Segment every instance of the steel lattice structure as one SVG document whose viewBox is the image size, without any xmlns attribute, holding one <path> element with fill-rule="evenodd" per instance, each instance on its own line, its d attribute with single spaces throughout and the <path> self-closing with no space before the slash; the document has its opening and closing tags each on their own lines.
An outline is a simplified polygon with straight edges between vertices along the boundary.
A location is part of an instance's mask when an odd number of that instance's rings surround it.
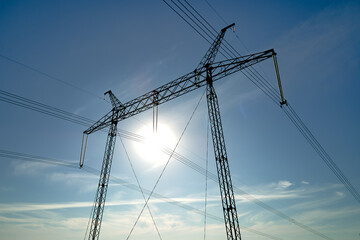
<svg viewBox="0 0 360 240">
<path fill-rule="evenodd" d="M 230 173 L 230 169 L 227 156 L 218 100 L 212 83 L 267 59 L 273 57 L 281 96 L 281 105 L 287 103 L 283 98 L 275 51 L 272 49 L 257 53 L 213 63 L 227 29 L 231 28 L 235 24 L 231 24 L 221 30 L 217 37 L 195 70 L 136 98 L 123 104 L 109 91 L 104 94 L 109 94 L 113 108 L 99 120 L 86 130 L 83 134 L 88 135 L 105 128 L 110 127 L 107 140 L 100 178 L 93 210 L 90 229 L 89 240 L 95 240 L 99 239 L 100 229 L 104 208 L 110 173 L 116 135 L 116 130 L 118 122 L 133 116 L 176 98 L 206 85 L 207 87 L 207 101 L 215 156 L 223 210 L 226 231 L 228 240 L 241 240 L 240 230 L 232 184 Z M 82 146 L 80 161 L 80 166 L 83 166 L 85 153 Z"/>
<path fill-rule="evenodd" d="M 96 194 L 94 205 L 91 222 L 91 226 L 89 234 L 89 239 L 98 239 L 99 237 L 102 219 L 103 214 L 105 205 L 106 195 L 108 187 L 109 180 L 111 168 L 114 149 L 115 144 L 116 140 L 117 128 L 117 123 L 116 121 L 111 124 L 108 134 L 106 145 L 103 162 L 98 185 L 98 190 Z"/>
<path fill-rule="evenodd" d="M 209 67 L 212 69 L 212 78 L 214 82 L 222 78 L 242 70 L 267 59 L 276 54 L 273 49 L 271 49 L 266 51 L 219 62 L 214 63 L 208 66 L 197 67 L 195 70 L 178 78 L 139 97 L 125 103 L 115 112 L 112 110 L 105 115 L 84 132 L 85 134 L 89 134 L 105 128 L 111 125 L 114 114 L 118 122 L 150 109 L 154 106 L 154 92 L 157 93 L 156 103 L 159 105 L 169 101 L 206 85 L 207 84 L 206 75 Z"/>
<path fill-rule="evenodd" d="M 220 190 L 225 224 L 226 231 L 228 240 L 241 239 L 240 229 L 237 215 L 236 206 L 232 184 L 229 165 L 228 160 L 225 143 L 225 139 L 223 133 L 223 127 L 222 129 L 220 110 L 216 93 L 212 81 L 211 72 L 210 69 L 208 73 L 207 88 L 207 101 L 209 118 L 212 137 L 214 147 L 214 151 L 217 169 Z"/>
</svg>

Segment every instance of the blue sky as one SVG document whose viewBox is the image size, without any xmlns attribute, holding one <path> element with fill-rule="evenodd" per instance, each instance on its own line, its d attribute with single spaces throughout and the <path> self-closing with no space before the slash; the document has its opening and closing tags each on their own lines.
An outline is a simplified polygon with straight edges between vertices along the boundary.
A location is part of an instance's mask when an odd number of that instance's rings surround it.
<svg viewBox="0 0 360 240">
<path fill-rule="evenodd" d="M 126 102 L 193 70 L 210 46 L 162 1 L 0 1 L 0 90 L 8 92 L 95 120 L 101 117 L 111 109 L 110 104 L 102 99 L 103 93 L 111 89 L 122 102 Z M 360 191 L 359 159 L 360 113 L 359 80 L 360 4 L 356 1 L 208 1 L 227 22 L 236 24 L 236 35 L 229 30 L 224 38 L 242 54 L 274 48 L 278 55 L 279 66 L 286 98 L 356 189 Z M 265 94 L 239 72 L 215 83 L 220 105 L 228 155 L 236 196 L 239 218 L 243 239 L 270 239 L 250 231 L 255 230 L 282 239 L 323 239 L 255 204 L 245 192 L 301 223 L 333 239 L 360 239 L 360 205 L 334 175 L 277 105 L 270 101 Z M 70 167 L 22 160 L 1 156 L 0 181 L 0 235 L 3 240 L 24 239 L 78 239 L 84 237 L 98 180 L 98 173 L 90 173 L 75 166 L 79 159 L 82 133 L 86 127 L 0 101 L 0 149 L 74 163 Z M 150 201 L 150 207 L 163 239 L 198 239 L 204 236 L 204 216 L 197 211 L 179 206 L 178 202 L 199 210 L 204 211 L 205 176 L 172 158 L 155 192 L 159 194 Z M 125 239 L 144 203 L 141 193 L 125 183 L 137 184 L 127 157 L 118 137 L 113 163 L 111 184 L 109 188 L 100 239 Z M 205 89 L 201 89 L 159 106 L 159 131 L 171 132 L 170 148 L 178 140 Z M 206 168 L 207 136 L 207 102 L 203 98 L 176 151 L 198 165 Z M 124 137 L 124 144 L 143 188 L 151 190 L 167 157 L 162 156 L 155 160 L 144 157 L 142 153 L 147 147 Z M 217 182 L 208 179 L 207 239 L 226 239 L 224 224 L 217 218 L 223 218 Z M 85 166 L 100 170 L 107 134 L 97 132 L 89 136 Z M 151 110 L 119 123 L 120 129 L 143 135 L 152 125 Z M 145 211 L 130 239 L 158 238 L 149 214 Z M 204 0 L 189 1 L 218 31 L 226 25 Z M 272 61 L 268 60 L 255 67 L 276 88 L 276 79 Z M 41 71 L 61 80 L 57 81 L 8 60 L 4 56 Z M 216 170 L 210 138 L 209 143 L 209 171 L 215 174 Z"/>
</svg>

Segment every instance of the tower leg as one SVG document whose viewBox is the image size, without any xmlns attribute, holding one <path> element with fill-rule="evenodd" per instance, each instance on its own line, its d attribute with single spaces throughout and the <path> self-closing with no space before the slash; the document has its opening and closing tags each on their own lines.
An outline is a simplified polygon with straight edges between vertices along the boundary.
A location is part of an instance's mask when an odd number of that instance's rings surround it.
<svg viewBox="0 0 360 240">
<path fill-rule="evenodd" d="M 220 111 L 217 96 L 212 84 L 211 71 L 208 71 L 207 82 L 207 101 L 212 137 L 217 169 L 221 197 L 225 223 L 225 226 L 228 240 L 241 240 L 240 230 L 236 208 L 236 205 L 232 185 L 227 155 L 226 151 L 225 142 L 221 120 Z"/>
<path fill-rule="evenodd" d="M 99 238 L 100 231 L 103 214 L 108 186 L 109 179 L 111 168 L 114 149 L 116 139 L 117 129 L 117 122 L 115 122 L 110 125 L 110 128 L 108 133 L 105 151 L 102 165 L 100 177 L 97 191 L 91 220 L 91 225 L 89 233 L 89 240 L 98 240 Z"/>
</svg>

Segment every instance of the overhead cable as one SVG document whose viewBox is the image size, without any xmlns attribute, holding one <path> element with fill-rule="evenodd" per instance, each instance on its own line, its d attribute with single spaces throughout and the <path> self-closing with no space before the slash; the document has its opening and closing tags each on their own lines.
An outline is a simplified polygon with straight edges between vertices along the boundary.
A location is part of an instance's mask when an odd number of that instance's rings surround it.
<svg viewBox="0 0 360 240">
<path fill-rule="evenodd" d="M 29 65 L 23 63 L 19 61 L 9 57 L 2 54 L 0 54 L 0 57 L 7 60 L 8 61 L 21 66 L 27 69 L 42 75 L 48 78 L 59 82 L 63 84 L 73 88 L 87 94 L 95 97 L 101 100 L 105 100 L 106 101 L 105 99 L 101 97 L 96 94 L 84 89 L 69 82 L 53 76 L 43 71 L 37 69 Z"/>
<path fill-rule="evenodd" d="M 45 164 L 60 166 L 83 170 L 88 173 L 97 176 L 99 175 L 100 171 L 88 166 L 84 166 L 83 168 L 79 168 L 77 162 L 73 162 L 44 157 L 27 154 L 12 151 L 4 150 L 0 149 L 0 157 L 6 158 L 10 158 L 19 160 L 24 161 L 37 162 Z M 166 197 L 158 193 L 154 192 L 152 196 L 165 202 L 184 209 L 195 213 L 204 216 L 205 212 L 202 210 L 198 209 L 174 199 Z M 139 187 L 135 184 L 118 177 L 110 176 L 110 181 L 116 183 L 133 190 L 140 192 Z M 283 239 L 274 236 L 245 226 L 240 226 L 245 230 L 271 239 L 277 240 L 281 240 Z M 223 218 L 212 214 L 206 213 L 207 217 L 220 222 L 223 222 Z M 143 188 L 143 193 L 149 194 L 151 191 L 147 189 Z"/>
<path fill-rule="evenodd" d="M 185 165 L 197 172 L 203 175 L 208 175 L 208 178 L 217 183 L 217 175 L 208 171 L 199 165 L 193 162 L 187 158 L 180 154 L 172 151 L 172 149 L 166 147 L 162 147 L 161 151 L 170 156 L 172 154 L 173 158 Z M 71 116 L 75 119 L 87 119 L 75 114 L 70 113 L 60 109 L 56 108 L 25 98 L 21 97 L 17 95 L 6 92 L 9 97 L 13 95 L 17 97 L 17 99 L 21 99 L 26 102 L 33 104 L 32 107 L 44 106 L 45 109 L 52 109 L 56 114 L 56 112 L 64 114 L 66 116 Z M 273 208 L 269 206 L 263 202 L 253 197 L 249 194 L 244 192 L 241 189 L 242 193 L 241 197 L 243 197 L 265 209 L 287 220 L 292 218 L 281 212 L 281 214 L 276 214 L 278 213 L 272 211 Z M 121 137 L 134 141 L 141 143 L 145 143 L 145 139 L 143 136 L 123 130 L 118 130 Z M 65 120 L 82 125 L 89 126 L 95 121 L 88 119 L 91 123 L 79 123 L 70 119 L 62 118 L 61 119 Z M 305 225 L 301 223 L 297 224 L 297 222 L 291 222 L 300 227 Z M 46 111 L 37 111 L 42 113 L 47 114 Z M 239 193 L 239 188 L 234 187 L 235 191 L 236 189 Z M 4 91 L 0 90 L 0 96 Z M 281 211 L 274 209 L 278 212 Z M 44 110 L 41 107 L 40 110 Z M 56 117 L 56 115 L 50 115 Z M 78 167 L 77 163 L 75 167 Z M 32 110 L 34 109 L 28 108 Z"/>
<path fill-rule="evenodd" d="M 298 116 L 294 109 L 286 105 L 282 105 L 283 110 L 285 111 L 285 108 L 289 108 L 290 112 L 285 113 L 290 120 L 305 138 L 318 154 L 328 167 L 335 175 L 339 180 L 349 191 L 355 199 L 357 201 L 360 203 L 360 195 L 340 169 L 321 145 L 313 135 L 308 128 L 304 123 Z M 260 89 L 277 105 L 279 104 L 279 94 L 275 89 L 255 68 L 251 68 L 250 70 L 246 69 L 241 72 Z M 224 44 L 228 44 L 234 51 L 230 52 L 236 56 L 241 56 L 229 43 L 225 41 Z M 179 12 L 175 10 L 172 6 L 171 9 L 184 19 Z M 188 20 L 185 22 L 195 29 L 195 27 L 190 24 Z M 201 37 L 208 41 L 204 36 L 202 33 Z M 204 29 L 200 27 L 201 30 L 205 32 Z M 191 6 L 187 1 L 184 2 Z M 202 20 L 206 18 L 201 17 Z M 219 49 L 220 53 L 222 49 Z M 205 22 L 210 25 L 207 21 Z M 185 11 L 186 9 L 180 11 Z M 198 32 L 200 30 L 195 30 Z M 196 12 L 200 15 L 200 13 Z M 307 137 L 304 136 L 307 135 Z"/>
<path fill-rule="evenodd" d="M 146 204 L 146 198 L 145 195 L 143 191 L 143 189 L 140 184 L 140 182 L 138 178 L 135 170 L 129 155 L 124 143 L 121 137 L 122 136 L 119 136 L 122 146 L 124 150 L 129 163 L 131 167 L 132 171 L 134 175 L 139 189 Z M 153 223 L 158 235 L 160 240 L 162 240 L 162 238 L 160 232 L 158 228 L 155 220 L 148 204 L 147 203 L 146 206 L 151 217 Z"/>
<path fill-rule="evenodd" d="M 155 183 L 155 184 L 146 201 L 135 222 L 131 230 L 126 239 L 128 240 L 132 232 L 141 216 L 151 197 L 158 184 L 171 160 L 173 156 L 173 155 L 177 149 L 177 148 L 185 133 L 195 113 L 198 108 L 201 101 L 205 93 L 205 91 L 204 91 L 199 100 L 187 123 L 186 123 L 185 127 L 180 136 L 175 146 L 172 150 L 170 155 L 161 172 Z"/>
</svg>

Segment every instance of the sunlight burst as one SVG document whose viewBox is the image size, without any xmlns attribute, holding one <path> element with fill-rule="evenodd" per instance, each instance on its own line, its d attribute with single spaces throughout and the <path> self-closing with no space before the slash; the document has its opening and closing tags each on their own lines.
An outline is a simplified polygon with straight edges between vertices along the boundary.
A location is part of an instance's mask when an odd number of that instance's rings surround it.
<svg viewBox="0 0 360 240">
<path fill-rule="evenodd" d="M 136 143 L 136 151 L 141 158 L 152 165 L 154 167 L 160 166 L 166 163 L 169 157 L 164 151 L 166 149 L 172 149 L 175 145 L 175 138 L 173 133 L 171 129 L 167 125 L 163 124 L 159 124 L 158 127 L 157 132 L 153 132 L 152 128 L 147 126 L 140 129 L 139 134 L 144 137 L 144 143 Z"/>
</svg>

